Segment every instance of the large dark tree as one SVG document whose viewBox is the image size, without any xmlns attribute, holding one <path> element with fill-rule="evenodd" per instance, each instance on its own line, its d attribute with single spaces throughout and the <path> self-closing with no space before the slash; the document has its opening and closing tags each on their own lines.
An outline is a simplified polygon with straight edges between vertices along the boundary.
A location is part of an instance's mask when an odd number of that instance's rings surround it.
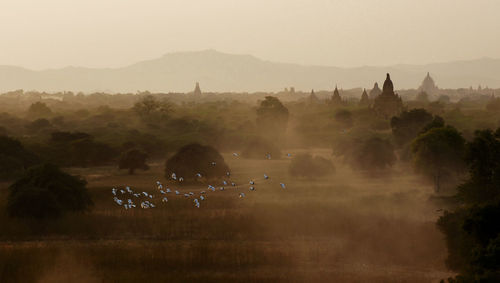
<svg viewBox="0 0 500 283">
<path fill-rule="evenodd" d="M 28 117 L 31 118 L 47 118 L 51 116 L 52 115 L 52 111 L 51 110 L 45 103 L 41 102 L 36 102 L 31 105 L 28 110 Z"/>
<path fill-rule="evenodd" d="M 186 180 L 197 180 L 196 174 L 201 174 L 203 178 L 210 179 L 215 179 L 224 177 L 229 170 L 228 166 L 219 152 L 211 146 L 206 146 L 196 143 L 183 146 L 177 153 L 167 160 L 165 168 L 165 173 L 167 178 L 171 177 L 172 173 L 175 173 L 177 177 L 182 177 Z"/>
<path fill-rule="evenodd" d="M 119 161 L 119 169 L 128 169 L 129 175 L 133 175 L 136 169 L 148 170 L 149 166 L 145 163 L 148 157 L 147 153 L 144 152 L 138 149 L 130 149 L 122 154 Z"/>
<path fill-rule="evenodd" d="M 271 96 L 266 96 L 265 100 L 261 101 L 260 105 L 257 109 L 257 118 L 256 122 L 258 127 L 263 134 L 267 137 L 277 140 L 280 143 L 286 131 L 288 121 L 289 113 L 287 108 L 280 102 L 278 98 Z"/>
<path fill-rule="evenodd" d="M 53 132 L 51 138 L 47 147 L 42 149 L 44 157 L 51 162 L 61 166 L 68 166 L 83 167 L 107 164 L 109 163 L 118 155 L 116 150 L 110 146 L 101 142 L 94 141 L 94 137 L 86 133 L 78 132 Z"/>
<path fill-rule="evenodd" d="M 423 109 L 413 109 L 409 111 L 403 111 L 400 115 L 392 117 L 391 122 L 392 133 L 396 144 L 402 146 L 414 139 L 425 126 L 433 120 L 432 114 Z"/>
<path fill-rule="evenodd" d="M 447 266 L 460 274 L 454 278 L 450 278 L 448 282 L 500 282 L 500 154 L 500 142 L 497 136 L 490 130 L 476 131 L 473 141 L 467 144 L 465 160 L 469 169 L 469 179 L 462 185 L 458 186 L 458 193 L 455 199 L 458 202 L 454 210 L 450 212 L 446 211 L 437 223 L 440 230 L 445 234 L 448 251 Z"/>
<path fill-rule="evenodd" d="M 387 140 L 377 137 L 373 137 L 359 144 L 355 151 L 353 153 L 353 159 L 352 161 L 355 166 L 363 170 L 368 173 L 375 173 L 385 169 L 392 166 L 396 160 L 396 158 L 393 145 Z"/>
<path fill-rule="evenodd" d="M 54 218 L 71 211 L 75 212 L 88 210 L 93 203 L 86 188 L 86 181 L 77 177 L 68 174 L 62 171 L 56 166 L 48 164 L 44 164 L 28 169 L 25 174 L 9 187 L 9 193 L 7 207 L 9 214 L 14 217 L 31 218 Z"/>
<path fill-rule="evenodd" d="M 5 136 L 0 136 L 0 179 L 4 180 L 8 180 L 13 179 L 17 177 L 25 170 L 30 166 L 35 165 L 38 161 L 38 157 L 30 151 L 26 150 L 22 144 L 18 140 Z"/>
<path fill-rule="evenodd" d="M 412 144 L 411 149 L 413 156 L 413 163 L 416 170 L 432 180 L 433 180 L 436 192 L 440 192 L 441 184 L 444 179 L 455 176 L 461 172 L 464 167 L 463 158 L 465 147 L 465 141 L 461 134 L 454 128 L 450 126 L 439 128 L 433 128 L 417 137 Z"/>
</svg>

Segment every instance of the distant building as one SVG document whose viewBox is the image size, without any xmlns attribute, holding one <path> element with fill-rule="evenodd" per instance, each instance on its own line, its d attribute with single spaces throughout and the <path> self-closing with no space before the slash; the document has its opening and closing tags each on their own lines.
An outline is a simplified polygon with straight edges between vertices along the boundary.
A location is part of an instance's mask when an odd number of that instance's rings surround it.
<svg viewBox="0 0 500 283">
<path fill-rule="evenodd" d="M 314 90 L 312 90 L 310 95 L 308 99 L 309 101 L 309 103 L 318 103 L 319 101 L 319 99 L 315 94 Z"/>
<path fill-rule="evenodd" d="M 193 95 L 197 96 L 201 96 L 201 92 L 202 93 L 198 82 L 196 82 L 195 90 L 194 91 Z"/>
<path fill-rule="evenodd" d="M 439 90 L 439 89 L 435 83 L 435 82 L 428 72 L 427 75 L 422 82 L 422 83 L 418 90 L 420 91 L 418 92 L 424 92 L 428 94 L 429 95 L 436 95 Z"/>
<path fill-rule="evenodd" d="M 364 89 L 360 99 L 359 104 L 361 106 L 369 106 L 370 104 L 370 100 L 366 91 L 366 89 Z"/>
<path fill-rule="evenodd" d="M 333 94 L 331 100 L 332 104 L 336 105 L 340 105 L 342 103 L 342 99 L 338 90 L 337 86 L 336 86 Z"/>
<path fill-rule="evenodd" d="M 375 98 L 373 108 L 377 113 L 387 119 L 400 113 L 403 109 L 403 105 L 402 100 L 400 96 L 394 92 L 394 88 L 393 83 L 390 78 L 390 74 L 388 72 L 384 83 L 382 93 Z"/>
<path fill-rule="evenodd" d="M 377 82 L 375 82 L 373 89 L 370 91 L 369 96 L 370 99 L 373 100 L 377 97 L 382 93 L 382 91 L 379 87 Z"/>
</svg>

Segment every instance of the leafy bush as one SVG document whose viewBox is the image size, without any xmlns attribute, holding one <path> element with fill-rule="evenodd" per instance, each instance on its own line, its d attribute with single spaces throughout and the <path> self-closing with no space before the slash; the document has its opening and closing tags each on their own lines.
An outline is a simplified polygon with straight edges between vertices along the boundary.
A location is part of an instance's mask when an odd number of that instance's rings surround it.
<svg viewBox="0 0 500 283">
<path fill-rule="evenodd" d="M 30 166 L 36 164 L 38 161 L 38 157 L 34 154 L 24 148 L 22 144 L 19 141 L 6 136 L 0 136 L 0 179 L 4 180 L 8 180 L 16 178 L 18 176 L 26 169 Z"/>
<path fill-rule="evenodd" d="M 56 166 L 49 164 L 43 164 L 38 166 L 30 168 L 24 175 L 9 187 L 9 191 L 7 207 L 8 212 L 12 217 L 31 218 L 54 218 L 70 211 L 86 211 L 93 203 L 86 188 L 86 181 L 77 177 L 68 174 L 62 171 Z"/>
<path fill-rule="evenodd" d="M 319 156 L 314 157 L 310 154 L 299 154 L 294 157 L 291 162 L 289 166 L 289 171 L 290 175 L 295 176 L 307 177 L 312 178 L 321 177 L 335 172 L 335 168 L 332 162 L 329 160 Z"/>
<path fill-rule="evenodd" d="M 136 169 L 148 170 L 150 168 L 149 167 L 146 163 L 148 156 L 146 153 L 140 150 L 136 149 L 130 149 L 122 154 L 119 161 L 119 169 L 128 169 L 130 175 L 133 175 Z"/>
<path fill-rule="evenodd" d="M 216 179 L 225 176 L 229 169 L 222 156 L 217 150 L 210 146 L 205 146 L 197 143 L 193 143 L 183 147 L 173 156 L 167 160 L 165 170 L 166 177 L 170 178 L 173 172 L 179 177 L 182 177 L 187 180 L 196 180 L 196 174 L 199 173 L 206 179 Z"/>
</svg>

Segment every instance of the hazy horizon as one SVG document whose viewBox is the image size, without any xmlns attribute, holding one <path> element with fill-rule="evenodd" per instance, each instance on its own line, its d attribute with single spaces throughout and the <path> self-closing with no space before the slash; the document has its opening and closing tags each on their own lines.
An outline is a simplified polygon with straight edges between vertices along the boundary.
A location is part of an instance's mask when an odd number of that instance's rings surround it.
<svg viewBox="0 0 500 283">
<path fill-rule="evenodd" d="M 122 67 L 145 60 L 157 58 L 168 53 L 205 50 L 211 49 L 230 54 L 248 54 L 267 61 L 307 65 L 334 66 L 340 67 L 385 66 L 404 64 L 424 64 L 476 59 L 485 57 L 500 58 L 500 38 L 494 36 L 500 28 L 495 12 L 499 10 L 500 3 L 491 0 L 471 1 L 419 1 L 417 6 L 410 1 L 381 0 L 335 1 L 323 0 L 312 2 L 296 0 L 256 1 L 240 1 L 218 0 L 209 2 L 197 0 L 179 1 L 134 1 L 87 1 L 78 3 L 59 0 L 40 1 L 0 1 L 0 37 L 4 43 L 0 57 L 0 65 L 13 65 L 35 70 L 60 68 L 70 66 L 94 68 L 113 68 Z"/>
</svg>

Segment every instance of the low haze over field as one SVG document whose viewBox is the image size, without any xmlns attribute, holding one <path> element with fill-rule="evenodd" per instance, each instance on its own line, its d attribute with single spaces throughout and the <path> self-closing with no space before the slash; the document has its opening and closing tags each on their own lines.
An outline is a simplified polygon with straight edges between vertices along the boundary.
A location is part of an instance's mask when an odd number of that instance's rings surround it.
<svg viewBox="0 0 500 283">
<path fill-rule="evenodd" d="M 70 1 L 0 0 L 0 282 L 46 283 L 57 282 L 309 282 L 436 282 L 459 283 L 500 282 L 500 41 L 499 1 L 490 0 L 348 0 L 106 0 Z"/>
</svg>

